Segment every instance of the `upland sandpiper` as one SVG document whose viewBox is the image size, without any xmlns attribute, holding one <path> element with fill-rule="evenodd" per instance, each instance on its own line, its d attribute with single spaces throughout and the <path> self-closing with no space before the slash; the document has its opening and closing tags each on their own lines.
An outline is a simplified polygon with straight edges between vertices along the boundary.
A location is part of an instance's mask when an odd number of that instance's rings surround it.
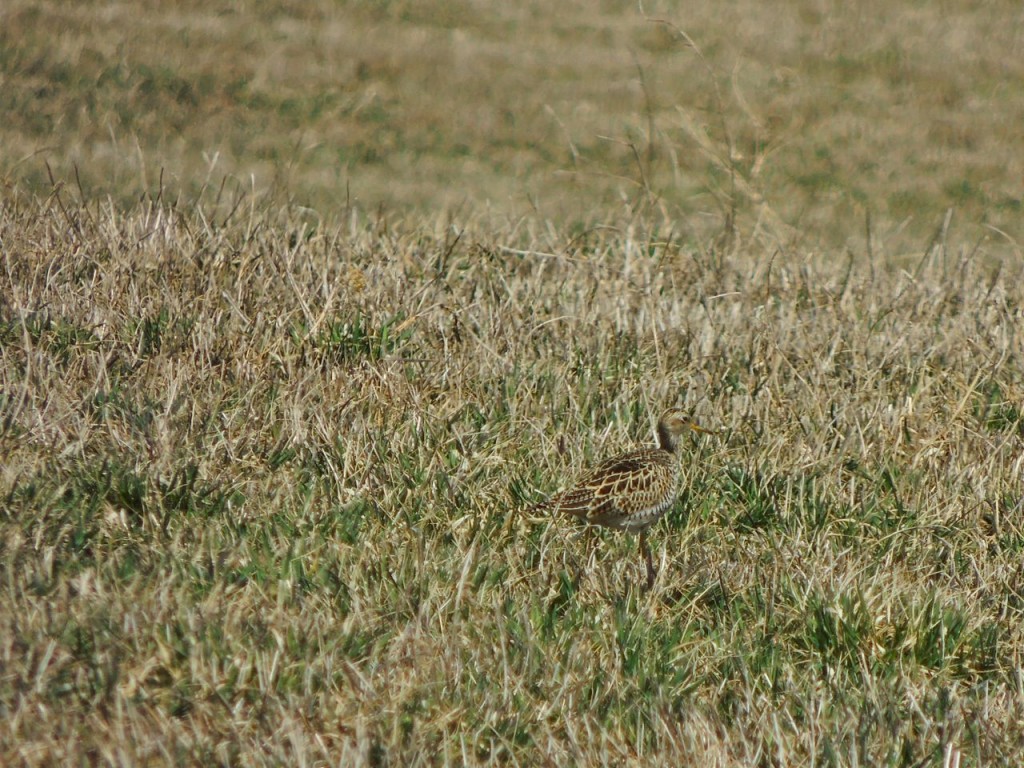
<svg viewBox="0 0 1024 768">
<path fill-rule="evenodd" d="M 639 547 L 646 561 L 648 590 L 654 585 L 655 573 L 652 556 L 647 540 L 647 530 L 667 512 L 677 497 L 680 474 L 680 467 L 676 453 L 680 435 L 691 430 L 704 433 L 710 432 L 692 421 L 687 412 L 677 408 L 670 408 L 661 415 L 657 427 L 659 447 L 639 449 L 610 458 L 579 478 L 572 487 L 535 506 L 533 510 L 570 513 L 587 523 L 639 534 Z"/>
</svg>

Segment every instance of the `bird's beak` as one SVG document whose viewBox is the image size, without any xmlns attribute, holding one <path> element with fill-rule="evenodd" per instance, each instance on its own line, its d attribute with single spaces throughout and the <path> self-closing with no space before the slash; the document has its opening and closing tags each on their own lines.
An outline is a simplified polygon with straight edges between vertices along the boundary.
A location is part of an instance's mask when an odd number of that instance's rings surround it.
<svg viewBox="0 0 1024 768">
<path fill-rule="evenodd" d="M 691 422 L 689 424 L 690 429 L 699 433 L 712 435 L 717 434 L 715 431 L 707 429 L 695 423 Z"/>
</svg>

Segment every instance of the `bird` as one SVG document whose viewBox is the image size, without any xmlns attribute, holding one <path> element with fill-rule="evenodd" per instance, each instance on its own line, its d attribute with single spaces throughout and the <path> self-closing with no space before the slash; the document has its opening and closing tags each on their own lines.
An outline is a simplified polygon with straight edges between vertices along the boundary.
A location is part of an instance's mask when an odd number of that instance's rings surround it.
<svg viewBox="0 0 1024 768">
<path fill-rule="evenodd" d="M 647 590 L 653 586 L 656 573 L 647 539 L 647 530 L 668 511 L 677 497 L 681 473 L 677 453 L 680 436 L 689 431 L 710 434 L 714 433 L 693 421 L 687 411 L 672 407 L 663 412 L 657 423 L 658 447 L 638 449 L 609 458 L 579 477 L 575 484 L 533 507 L 533 512 L 568 513 L 587 523 L 639 534 L 639 548 L 647 566 Z"/>
</svg>

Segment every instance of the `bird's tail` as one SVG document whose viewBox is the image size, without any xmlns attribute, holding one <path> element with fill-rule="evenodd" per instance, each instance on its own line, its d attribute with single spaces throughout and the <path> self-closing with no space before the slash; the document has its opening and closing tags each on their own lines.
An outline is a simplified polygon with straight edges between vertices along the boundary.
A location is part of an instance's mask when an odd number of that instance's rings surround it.
<svg viewBox="0 0 1024 768">
<path fill-rule="evenodd" d="M 530 516 L 548 518 L 558 515 L 567 515 L 581 519 L 586 521 L 591 510 L 590 498 L 570 490 L 557 493 L 545 500 L 529 507 L 526 511 Z"/>
<path fill-rule="evenodd" d="M 528 505 L 522 509 L 522 514 L 534 522 L 539 522 L 550 517 L 552 512 L 557 509 L 557 496 L 553 496 L 539 502 Z"/>
</svg>

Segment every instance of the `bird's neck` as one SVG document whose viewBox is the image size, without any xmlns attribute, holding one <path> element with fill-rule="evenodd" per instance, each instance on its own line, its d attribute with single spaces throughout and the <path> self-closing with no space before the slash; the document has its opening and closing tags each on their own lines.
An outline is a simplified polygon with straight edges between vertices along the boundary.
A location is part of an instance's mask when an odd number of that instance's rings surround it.
<svg viewBox="0 0 1024 768">
<path fill-rule="evenodd" d="M 669 453 L 675 454 L 678 443 L 678 437 L 669 432 L 666 426 L 663 422 L 659 422 L 657 429 L 659 441 L 661 449 Z"/>
</svg>

